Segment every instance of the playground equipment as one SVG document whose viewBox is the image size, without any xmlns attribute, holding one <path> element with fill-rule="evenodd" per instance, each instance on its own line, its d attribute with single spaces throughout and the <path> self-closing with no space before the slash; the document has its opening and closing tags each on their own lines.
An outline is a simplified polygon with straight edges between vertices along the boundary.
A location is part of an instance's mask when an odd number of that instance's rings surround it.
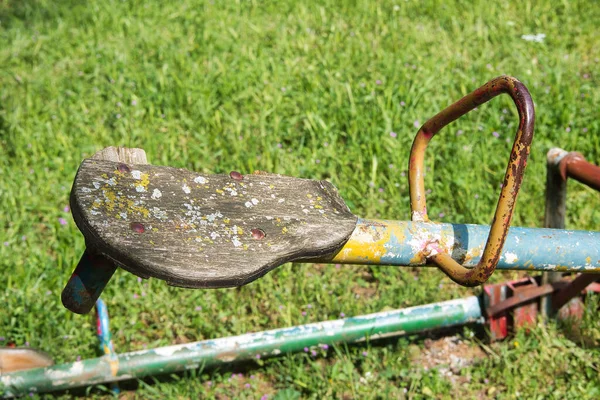
<svg viewBox="0 0 600 400">
<path fill-rule="evenodd" d="M 307 347 L 411 333 L 447 326 L 489 323 L 492 340 L 506 337 L 510 325 L 519 326 L 534 320 L 538 299 L 551 295 L 554 309 L 578 294 L 599 277 L 600 269 L 600 232 L 539 228 L 509 228 L 533 136 L 534 118 L 533 102 L 525 86 L 513 78 L 504 76 L 492 80 L 427 121 L 419 131 L 411 149 L 409 175 L 412 221 L 371 220 L 354 217 L 331 183 L 258 172 L 246 175 L 233 171 L 227 175 L 205 175 L 181 169 L 149 165 L 142 149 L 107 148 L 81 163 L 71 194 L 71 207 L 75 221 L 85 237 L 87 248 L 62 294 L 63 305 L 76 313 L 88 313 L 118 266 L 144 278 L 160 278 L 172 285 L 194 288 L 211 288 L 237 286 L 249 283 L 285 262 L 296 261 L 403 266 L 439 266 L 453 281 L 469 287 L 484 284 L 495 269 L 584 273 L 572 281 L 557 276 L 540 282 L 530 278 L 505 284 L 485 286 L 481 296 L 338 320 L 117 355 L 108 344 L 105 357 L 1 376 L 5 394 L 16 395 L 32 388 L 38 391 L 55 390 L 121 380 L 302 350 Z M 423 174 L 424 153 L 428 143 L 444 126 L 503 92 L 511 96 L 518 110 L 519 122 L 492 226 L 435 223 L 428 219 Z M 563 177 L 570 176 L 600 189 L 600 169 L 577 157 L 564 155 Z"/>
<path fill-rule="evenodd" d="M 558 270 L 574 272 L 600 273 L 600 249 L 597 245 L 600 233 L 529 228 L 509 228 L 515 202 L 521 184 L 533 134 L 534 118 L 533 104 L 527 89 L 516 79 L 503 76 L 491 81 L 444 110 L 425 123 L 415 138 L 409 159 L 409 175 L 412 221 L 390 221 L 362 219 L 353 215 L 330 183 L 263 173 L 243 175 L 235 171 L 227 175 L 204 175 L 177 168 L 147 165 L 144 150 L 108 148 L 83 161 L 76 176 L 71 195 L 71 207 L 75 221 L 86 239 L 87 249 L 63 293 L 63 304 L 74 312 L 87 313 L 118 266 L 144 278 L 153 277 L 165 280 L 172 285 L 194 288 L 212 288 L 238 286 L 251 282 L 285 262 L 300 261 L 419 266 L 435 264 L 461 285 L 473 286 L 484 283 L 495 269 Z M 444 126 L 501 93 L 509 93 L 519 111 L 519 123 L 492 225 L 440 224 L 428 221 L 423 174 L 424 153 L 428 142 Z"/>
</svg>

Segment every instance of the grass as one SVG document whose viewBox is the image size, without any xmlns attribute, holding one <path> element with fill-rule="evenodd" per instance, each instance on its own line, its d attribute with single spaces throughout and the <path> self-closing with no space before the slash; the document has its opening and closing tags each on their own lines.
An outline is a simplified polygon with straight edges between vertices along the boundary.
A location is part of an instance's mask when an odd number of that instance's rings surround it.
<svg viewBox="0 0 600 400">
<path fill-rule="evenodd" d="M 326 179 L 334 183 L 357 216 L 409 219 L 406 168 L 409 148 L 420 122 L 500 73 L 516 76 L 529 87 L 537 108 L 536 137 L 513 224 L 524 226 L 542 226 L 546 151 L 555 146 L 582 152 L 590 161 L 600 162 L 600 120 L 598 116 L 600 67 L 599 4 L 583 1 L 468 2 L 464 1 L 332 2 L 263 1 L 209 2 L 187 0 L 176 2 L 7 0 L 0 3 L 0 253 L 0 335 L 4 342 L 43 349 L 59 363 L 98 355 L 92 317 L 72 314 L 62 307 L 59 294 L 84 248 L 84 241 L 65 208 L 74 174 L 81 160 L 109 144 L 145 148 L 150 162 L 210 173 L 262 170 L 302 177 Z M 308 398 L 598 398 L 600 389 L 597 312 L 590 306 L 580 332 L 593 341 L 582 344 L 551 323 L 492 346 L 488 358 L 459 372 L 463 383 L 453 384 L 435 369 L 426 370 L 411 360 L 425 346 L 419 336 L 353 347 L 340 346 L 322 357 L 297 354 L 227 369 L 189 372 L 166 379 L 142 381 L 124 397 L 149 398 Z M 135 276 L 118 270 L 103 296 L 109 307 L 116 350 L 122 352 L 334 318 L 455 298 L 480 291 L 461 288 L 432 269 L 285 265 L 250 285 L 234 290 L 193 291 L 169 287 L 157 280 L 138 282 Z M 433 142 L 427 156 L 430 215 L 444 222 L 490 223 L 517 119 L 508 97 L 498 98 L 443 130 Z M 599 194 L 569 182 L 567 227 L 596 230 L 600 222 Z M 546 33 L 543 43 L 522 40 L 522 34 Z M 497 282 L 518 275 L 506 273 L 492 277 Z M 476 346 L 478 340 L 465 331 L 463 338 Z M 111 397 L 101 390 L 94 390 L 94 397 Z"/>
</svg>

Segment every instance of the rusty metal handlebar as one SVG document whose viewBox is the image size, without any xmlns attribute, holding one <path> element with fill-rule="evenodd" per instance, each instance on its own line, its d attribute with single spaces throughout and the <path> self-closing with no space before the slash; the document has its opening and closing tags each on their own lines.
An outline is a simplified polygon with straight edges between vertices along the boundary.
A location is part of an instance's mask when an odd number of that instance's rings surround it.
<svg viewBox="0 0 600 400">
<path fill-rule="evenodd" d="M 433 245 L 428 248 L 428 260 L 435 264 L 455 282 L 470 287 L 482 284 L 492 275 L 499 261 L 511 221 L 517 196 L 522 182 L 523 175 L 530 149 L 534 128 L 534 105 L 527 88 L 517 79 L 507 76 L 501 76 L 492 80 L 448 107 L 427 121 L 419 130 L 412 145 L 409 162 L 409 183 L 412 217 L 412 221 L 428 221 L 424 183 L 424 153 L 431 138 L 445 126 L 482 104 L 503 93 L 510 95 L 516 105 L 519 116 L 519 124 L 494 217 L 482 257 L 474 269 L 467 269 L 452 259 L 449 254 L 437 251 L 438 247 Z"/>
<path fill-rule="evenodd" d="M 570 177 L 600 192 L 600 166 L 589 163 L 582 154 L 577 152 L 569 152 L 561 159 L 558 165 L 561 177 L 565 182 L 569 176 Z"/>
</svg>

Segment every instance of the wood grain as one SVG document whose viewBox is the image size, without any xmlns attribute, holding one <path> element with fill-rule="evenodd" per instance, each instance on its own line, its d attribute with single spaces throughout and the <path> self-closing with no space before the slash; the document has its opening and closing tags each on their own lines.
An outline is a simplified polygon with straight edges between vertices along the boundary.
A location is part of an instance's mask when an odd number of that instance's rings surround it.
<svg viewBox="0 0 600 400">
<path fill-rule="evenodd" d="M 104 256 L 100 250 L 95 248 L 94 241 L 89 241 L 86 236 L 86 249 L 79 262 L 62 292 L 61 299 L 64 306 L 71 311 L 80 314 L 86 314 L 91 310 L 107 284 L 118 267 L 110 258 Z M 92 159 L 127 163 L 147 164 L 146 154 L 142 149 L 115 147 L 109 147 L 93 154 Z M 76 202 L 72 189 L 71 196 L 71 209 Z"/>
<path fill-rule="evenodd" d="M 172 285 L 195 288 L 240 286 L 256 279 L 276 267 L 288 261 L 322 258 L 335 254 L 347 240 L 355 227 L 357 218 L 349 211 L 334 186 L 327 182 L 289 177 L 265 173 L 246 175 L 204 175 L 186 170 L 160 166 L 129 164 L 101 160 L 89 159 L 82 163 L 76 177 L 72 193 L 73 216 L 89 245 L 127 270 L 142 277 L 154 277 L 165 280 Z"/>
</svg>

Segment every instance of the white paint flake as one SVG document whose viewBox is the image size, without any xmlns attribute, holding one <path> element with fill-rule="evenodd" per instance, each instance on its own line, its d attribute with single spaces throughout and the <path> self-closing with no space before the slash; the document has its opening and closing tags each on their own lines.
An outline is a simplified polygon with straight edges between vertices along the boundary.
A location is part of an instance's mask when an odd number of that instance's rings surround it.
<svg viewBox="0 0 600 400">
<path fill-rule="evenodd" d="M 84 368 L 82 361 L 78 361 L 73 363 L 71 368 L 67 370 L 49 370 L 45 371 L 44 375 L 48 378 L 52 380 L 54 385 L 59 384 L 57 381 L 63 379 L 67 379 L 73 376 L 78 375 L 82 373 Z"/>
<path fill-rule="evenodd" d="M 199 184 L 204 184 L 208 182 L 209 181 L 205 178 L 201 176 L 199 176 L 195 178 L 194 181 L 195 182 Z"/>
<path fill-rule="evenodd" d="M 147 190 L 141 185 L 136 185 L 135 187 L 137 192 L 146 192 Z"/>
<path fill-rule="evenodd" d="M 425 220 L 423 214 L 418 211 L 413 211 L 412 216 L 412 221 L 415 222 L 424 222 Z"/>
<path fill-rule="evenodd" d="M 254 205 L 249 201 L 247 201 L 246 203 L 245 201 L 245 206 L 248 208 L 250 208 Z"/>
<path fill-rule="evenodd" d="M 159 199 L 162 195 L 162 194 L 159 189 L 154 189 L 151 198 L 157 200 L 155 199 Z"/>
<path fill-rule="evenodd" d="M 141 178 L 141 171 L 137 170 L 132 170 L 131 173 L 132 177 L 137 180 L 140 180 Z"/>
<path fill-rule="evenodd" d="M 508 252 L 505 255 L 505 259 L 506 263 L 510 264 L 514 264 L 518 259 L 518 258 L 517 254 Z"/>
<path fill-rule="evenodd" d="M 183 192 L 187 194 L 190 194 L 191 191 L 188 185 L 186 184 L 185 183 L 182 187 Z"/>
<path fill-rule="evenodd" d="M 424 228 L 416 229 L 411 239 L 407 242 L 411 247 L 413 251 L 413 254 L 418 254 L 422 252 L 427 256 L 432 256 L 444 251 L 444 250 L 441 244 L 442 240 L 440 233 Z M 452 249 L 454 244 L 454 238 L 449 236 L 446 240 L 445 247 L 448 249 Z M 413 222 L 414 220 L 414 213 L 413 215 Z"/>
<path fill-rule="evenodd" d="M 182 349 L 178 346 L 169 346 L 167 347 L 163 347 L 155 348 L 154 351 L 157 355 L 166 357 L 170 357 L 172 355 L 177 351 Z"/>
<path fill-rule="evenodd" d="M 252 198 L 251 201 L 254 205 L 256 205 L 260 202 L 255 198 Z"/>
<path fill-rule="evenodd" d="M 232 242 L 235 247 L 240 247 L 242 244 L 238 237 L 237 236 L 234 236 L 233 240 L 232 238 Z"/>
</svg>

